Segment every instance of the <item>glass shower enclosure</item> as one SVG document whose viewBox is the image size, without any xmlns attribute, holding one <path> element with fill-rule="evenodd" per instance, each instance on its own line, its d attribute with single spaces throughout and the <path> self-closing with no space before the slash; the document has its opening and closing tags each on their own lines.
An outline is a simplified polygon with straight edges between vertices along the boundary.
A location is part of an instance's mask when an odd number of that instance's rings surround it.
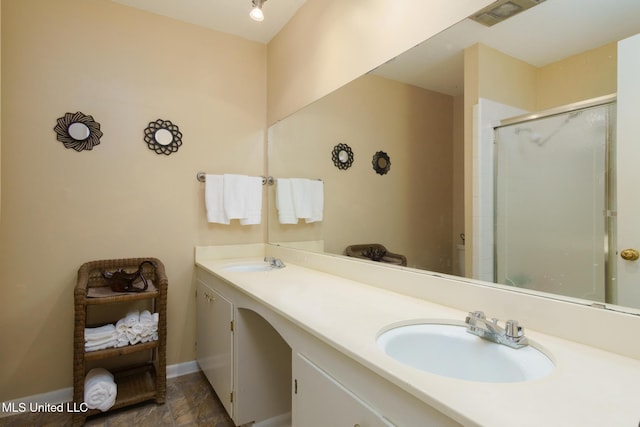
<svg viewBox="0 0 640 427">
<path fill-rule="evenodd" d="M 615 184 L 614 180 L 615 118 L 615 100 L 608 97 L 605 103 L 601 99 L 543 113 L 506 120 L 494 128 L 495 146 L 495 271 L 497 283 L 595 301 L 608 302 L 615 298 L 612 283 L 615 276 L 614 265 L 610 260 L 615 232 Z"/>
</svg>

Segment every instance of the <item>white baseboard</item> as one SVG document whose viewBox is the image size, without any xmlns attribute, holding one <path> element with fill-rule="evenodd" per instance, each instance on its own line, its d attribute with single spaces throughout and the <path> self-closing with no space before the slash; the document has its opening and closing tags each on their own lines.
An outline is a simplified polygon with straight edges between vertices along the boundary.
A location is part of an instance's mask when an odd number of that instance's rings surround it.
<svg viewBox="0 0 640 427">
<path fill-rule="evenodd" d="M 70 402 L 73 398 L 73 388 L 69 387 L 44 393 L 33 395 L 11 400 L 6 402 L 0 402 L 0 418 L 21 413 L 20 407 L 29 407 L 30 404 L 42 404 L 57 405 L 63 403 Z M 167 378 L 173 378 L 197 372 L 200 370 L 196 361 L 192 361 L 166 366 Z"/>
<path fill-rule="evenodd" d="M 291 412 L 283 414 L 269 419 L 254 423 L 251 427 L 291 427 Z"/>
<path fill-rule="evenodd" d="M 167 366 L 166 371 L 167 378 L 173 378 L 193 373 L 200 371 L 200 369 L 196 361 L 191 361 Z"/>
</svg>

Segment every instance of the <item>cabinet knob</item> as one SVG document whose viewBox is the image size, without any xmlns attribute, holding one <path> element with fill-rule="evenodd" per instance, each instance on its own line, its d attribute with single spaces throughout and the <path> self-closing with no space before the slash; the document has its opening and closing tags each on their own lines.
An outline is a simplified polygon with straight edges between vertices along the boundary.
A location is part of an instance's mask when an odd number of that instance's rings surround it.
<svg viewBox="0 0 640 427">
<path fill-rule="evenodd" d="M 209 303 L 216 301 L 216 298 L 214 296 L 207 292 L 205 292 L 205 297 Z"/>
</svg>

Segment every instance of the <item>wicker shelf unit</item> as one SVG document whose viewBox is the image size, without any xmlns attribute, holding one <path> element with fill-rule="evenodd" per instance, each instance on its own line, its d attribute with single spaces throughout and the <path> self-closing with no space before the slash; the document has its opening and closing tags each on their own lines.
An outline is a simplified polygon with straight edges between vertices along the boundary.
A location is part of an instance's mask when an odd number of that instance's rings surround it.
<svg viewBox="0 0 640 427">
<path fill-rule="evenodd" d="M 83 264 L 78 271 L 78 278 L 74 293 L 75 311 L 74 333 L 73 400 L 76 408 L 84 402 L 84 380 L 89 368 L 88 364 L 99 364 L 100 360 L 111 359 L 136 353 L 142 353 L 146 361 L 135 363 L 112 372 L 117 386 L 116 402 L 109 411 L 153 399 L 157 404 L 164 404 L 166 396 L 166 312 L 168 281 L 163 263 L 155 258 L 130 258 L 94 261 Z M 158 326 L 158 340 L 123 347 L 85 352 L 85 327 L 100 325 L 88 324 L 87 320 L 93 307 L 109 304 L 120 304 L 126 306 L 131 303 L 146 300 L 150 305 L 152 310 L 159 313 Z M 102 275 L 103 271 L 122 269 L 134 272 L 145 259 L 156 263 L 156 269 L 146 264 L 143 270 L 144 277 L 152 282 L 154 289 L 138 293 L 117 294 L 109 295 L 110 289 Z M 102 413 L 96 409 L 87 411 L 74 413 L 73 426 L 83 426 L 87 416 Z M 95 298 L 88 297 L 87 293 L 92 288 L 102 288 L 99 293 L 107 295 Z M 110 323 L 115 323 L 119 319 L 112 319 Z"/>
</svg>

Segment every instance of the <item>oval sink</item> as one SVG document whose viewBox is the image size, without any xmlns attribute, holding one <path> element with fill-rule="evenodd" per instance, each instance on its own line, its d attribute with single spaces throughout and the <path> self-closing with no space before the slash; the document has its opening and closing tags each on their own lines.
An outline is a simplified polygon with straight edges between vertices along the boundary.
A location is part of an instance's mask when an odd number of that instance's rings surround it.
<svg viewBox="0 0 640 427">
<path fill-rule="evenodd" d="M 424 323 L 397 327 L 384 332 L 377 338 L 377 346 L 395 360 L 421 370 L 435 374 L 469 381 L 502 383 L 530 381 L 541 378 L 551 373 L 555 365 L 545 354 L 531 346 L 515 349 L 486 340 L 466 332 L 466 327 L 448 324 Z"/>
<path fill-rule="evenodd" d="M 265 262 L 250 262 L 246 263 L 231 264 L 227 266 L 221 268 L 226 271 L 237 272 L 253 272 L 268 271 L 272 269 L 271 265 Z"/>
</svg>

